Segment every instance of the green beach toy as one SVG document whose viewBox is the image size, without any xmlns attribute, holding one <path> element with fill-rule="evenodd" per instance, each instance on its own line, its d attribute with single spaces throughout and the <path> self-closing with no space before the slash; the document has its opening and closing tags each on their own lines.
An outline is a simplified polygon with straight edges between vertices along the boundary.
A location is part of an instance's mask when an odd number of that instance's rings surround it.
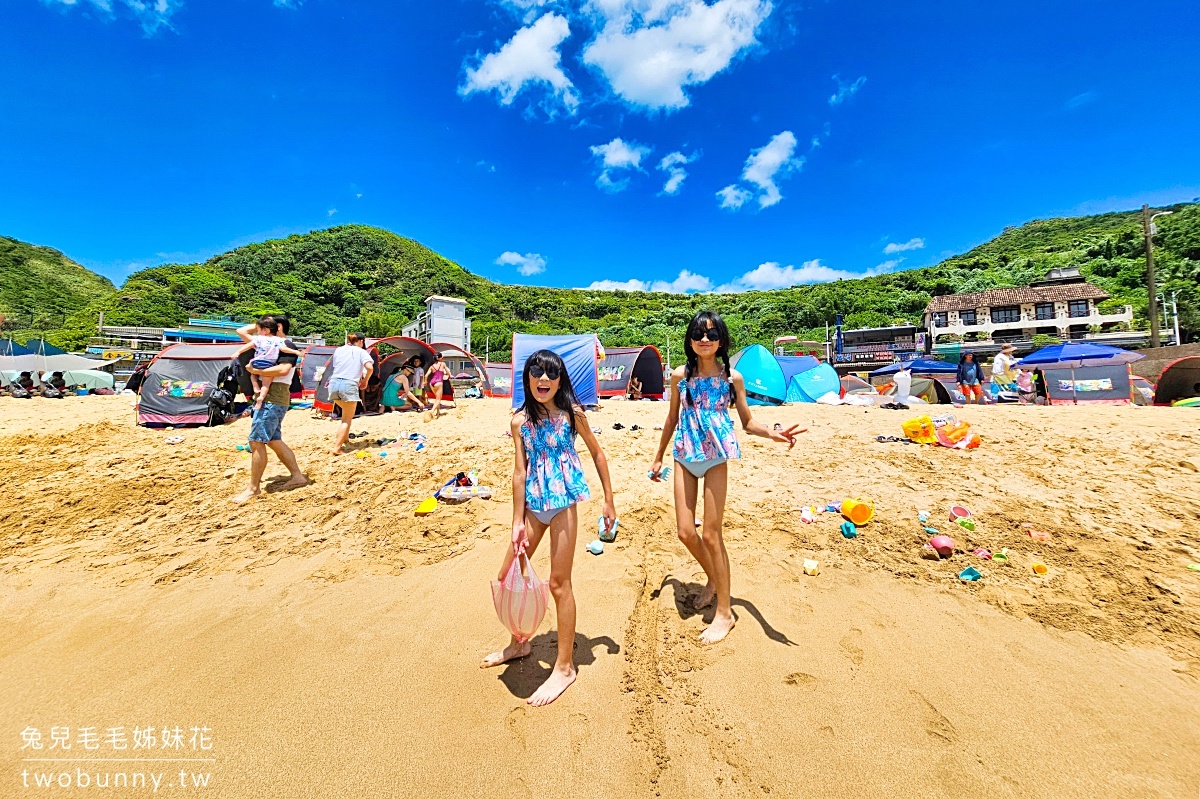
<svg viewBox="0 0 1200 799">
<path fill-rule="evenodd" d="M 1005 564 L 1009 563 L 1008 548 L 1003 548 L 997 553 L 993 553 L 992 560 L 994 563 Z"/>
<path fill-rule="evenodd" d="M 1186 568 L 1191 571 L 1200 572 L 1200 564 L 1195 563 L 1191 564 L 1188 564 Z"/>
</svg>

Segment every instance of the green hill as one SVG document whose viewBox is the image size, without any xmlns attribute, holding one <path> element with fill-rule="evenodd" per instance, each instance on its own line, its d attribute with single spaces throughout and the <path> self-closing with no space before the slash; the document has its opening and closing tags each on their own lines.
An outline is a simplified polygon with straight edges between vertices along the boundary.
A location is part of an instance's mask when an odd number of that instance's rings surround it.
<svg viewBox="0 0 1200 799">
<path fill-rule="evenodd" d="M 5 315 L 4 336 L 12 336 L 22 342 L 43 332 L 62 328 L 69 316 L 101 298 L 114 295 L 116 290 L 110 281 L 92 272 L 53 249 L 32 245 L 10 238 L 0 236 L 0 314 Z"/>
<path fill-rule="evenodd" d="M 852 328 L 918 320 L 932 295 L 1029 284 L 1056 266 L 1079 266 L 1082 273 L 1114 296 L 1105 306 L 1132 305 L 1143 327 L 1146 313 L 1145 274 L 1140 211 L 1036 221 L 1008 230 L 980 247 L 931 267 L 845 281 L 762 292 L 692 295 L 569 290 L 495 284 L 471 273 L 416 242 L 377 228 L 348 225 L 242 247 L 199 264 L 158 266 L 137 272 L 118 290 L 95 291 L 91 302 L 73 313 L 47 337 L 64 346 L 79 346 L 93 333 L 100 310 L 109 324 L 171 325 L 202 315 L 254 316 L 266 312 L 284 312 L 295 320 L 298 333 L 320 332 L 333 339 L 349 328 L 378 336 L 396 333 L 419 312 L 424 296 L 441 294 L 466 298 L 473 321 L 473 349 L 481 353 L 489 341 L 493 358 L 506 356 L 512 333 L 596 332 L 608 346 L 677 343 L 683 326 L 698 308 L 714 308 L 724 315 L 738 344 L 765 343 L 785 333 L 812 337 L 840 312 Z M 1161 220 L 1155 242 L 1160 288 L 1178 291 L 1182 328 L 1200 333 L 1200 205 L 1179 205 L 1172 216 Z M 43 290 L 49 304 L 56 291 L 49 284 Z"/>
</svg>

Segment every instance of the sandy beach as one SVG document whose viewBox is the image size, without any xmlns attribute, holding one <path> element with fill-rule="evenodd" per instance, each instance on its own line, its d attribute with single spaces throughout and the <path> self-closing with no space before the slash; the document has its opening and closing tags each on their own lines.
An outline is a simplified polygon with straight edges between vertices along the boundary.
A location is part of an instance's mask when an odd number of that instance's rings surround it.
<svg viewBox="0 0 1200 799">
<path fill-rule="evenodd" d="M 483 672 L 478 657 L 505 642 L 488 590 L 509 537 L 511 456 L 506 400 L 464 400 L 437 423 L 398 413 L 356 421 L 370 457 L 328 456 L 333 425 L 299 409 L 287 414 L 283 431 L 313 483 L 296 491 L 271 491 L 286 478 L 272 458 L 263 497 L 240 509 L 227 501 L 247 480 L 246 420 L 218 429 L 187 429 L 176 447 L 163 443 L 168 433 L 135 427 L 129 396 L 23 401 L 0 397 L 0 619 L 0 726 L 8 740 L 0 796 L 35 795 L 22 775 L 81 765 L 46 762 L 51 727 L 126 728 L 129 750 L 71 748 L 70 757 L 186 758 L 184 780 L 210 773 L 208 788 L 179 786 L 181 763 L 84 763 L 85 770 L 162 772 L 161 792 L 230 797 L 524 796 L 533 797 L 1196 797 L 1200 792 L 1200 574 L 1185 567 L 1200 560 L 1200 418 L 1193 409 L 987 407 L 959 411 L 984 438 L 973 452 L 874 441 L 895 434 L 910 412 L 807 405 L 755 410 L 758 419 L 809 427 L 794 451 L 741 435 L 744 458 L 731 468 L 726 524 L 738 625 L 726 642 L 708 648 L 696 642 L 706 617 L 687 608 L 702 575 L 675 536 L 670 488 L 646 480 L 666 405 L 613 401 L 589 415 L 611 462 L 621 536 L 598 557 L 586 553 L 600 502 L 583 506 L 574 581 L 579 608 L 576 684 L 553 705 L 534 711 L 524 701 L 547 674 L 555 649 L 553 604 L 529 658 Z M 476 467 L 497 494 L 416 517 L 413 508 L 456 472 Z M 853 541 L 841 537 L 833 513 L 802 525 L 799 508 L 848 497 L 871 498 L 877 516 Z M 208 728 L 212 746 L 133 751 L 134 726 Z M 919 508 L 956 539 L 958 552 L 945 562 L 923 559 Z M 384 458 L 371 440 L 415 431 L 428 435 L 428 448 L 390 445 Z M 971 508 L 977 530 L 951 530 L 945 515 L 952 502 Z M 1004 566 L 971 555 L 976 547 L 1011 551 Z M 29 727 L 48 737 L 43 749 L 21 748 Z M 974 585 L 955 577 L 968 564 L 984 573 Z M 818 577 L 802 574 L 806 557 L 821 562 Z M 87 797 L 95 787 L 40 791 Z M 548 551 L 539 551 L 533 565 L 547 576 Z M 1023 524 L 1051 535 L 1034 542 Z M 600 483 L 584 457 L 593 493 Z"/>
</svg>

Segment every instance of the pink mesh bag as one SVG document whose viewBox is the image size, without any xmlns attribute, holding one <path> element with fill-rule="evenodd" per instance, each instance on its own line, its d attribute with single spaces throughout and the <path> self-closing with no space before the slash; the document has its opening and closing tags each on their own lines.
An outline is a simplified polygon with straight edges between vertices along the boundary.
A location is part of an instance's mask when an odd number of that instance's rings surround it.
<svg viewBox="0 0 1200 799">
<path fill-rule="evenodd" d="M 491 580 L 491 587 L 495 608 L 500 621 L 518 641 L 523 642 L 532 637 L 546 614 L 549 597 L 549 586 L 537 577 L 525 551 L 526 541 L 523 537 L 515 546 L 516 556 L 502 581 Z"/>
</svg>

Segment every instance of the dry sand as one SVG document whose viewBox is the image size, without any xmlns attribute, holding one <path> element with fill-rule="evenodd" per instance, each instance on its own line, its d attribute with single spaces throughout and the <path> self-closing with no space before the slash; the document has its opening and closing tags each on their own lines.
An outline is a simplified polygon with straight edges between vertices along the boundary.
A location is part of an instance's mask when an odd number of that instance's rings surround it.
<svg viewBox="0 0 1200 799">
<path fill-rule="evenodd" d="M 960 412 L 985 437 L 982 449 L 969 453 L 873 441 L 876 434 L 897 434 L 906 412 L 801 406 L 757 411 L 761 419 L 809 426 L 794 452 L 743 435 L 744 459 L 731 468 L 727 527 L 738 626 L 726 642 L 708 649 L 696 644 L 705 617 L 685 609 L 700 575 L 674 534 L 669 489 L 644 478 L 659 433 L 611 427 L 662 424 L 664 404 L 611 402 L 591 416 L 613 467 L 621 536 L 600 558 L 585 553 L 599 501 L 584 506 L 574 580 L 579 604 L 578 681 L 556 704 L 535 711 L 524 704 L 554 658 L 553 609 L 534 641 L 534 656 L 492 671 L 478 670 L 478 657 L 505 641 L 487 591 L 508 539 L 511 446 L 503 401 L 467 401 L 438 423 L 395 414 L 357 422 L 374 436 L 420 430 L 430 437 L 427 451 L 390 446 L 388 458 L 324 455 L 334 426 L 295 410 L 284 427 L 313 486 L 268 494 L 240 510 L 226 500 L 244 485 L 248 462 L 236 449 L 249 424 L 186 431 L 181 445 L 164 445 L 165 433 L 136 428 L 127 397 L 0 402 L 0 621 L 0 729 L 8 742 L 0 796 L 23 796 L 22 771 L 81 765 L 27 762 L 57 752 L 21 750 L 22 729 L 127 727 L 183 726 L 185 748 L 166 755 L 213 757 L 186 767 L 212 776 L 209 788 L 186 793 L 223 797 L 535 796 L 544 797 L 1184 797 L 1200 795 L 1200 574 L 1185 568 L 1200 559 L 1200 415 L 1189 409 L 979 408 Z M 954 531 L 960 552 L 944 563 L 921 559 L 920 507 L 941 527 L 951 501 L 972 507 L 981 525 L 976 532 Z M 414 518 L 414 506 L 456 471 L 478 465 L 498 495 Z M 799 522 L 799 507 L 849 496 L 873 498 L 878 516 L 854 541 L 841 538 L 832 514 L 807 527 Z M 178 792 L 178 763 L 83 764 L 90 771 L 166 772 L 161 791 Z M 970 556 L 976 546 L 1011 549 L 1012 563 L 1002 567 Z M 210 726 L 213 750 L 191 753 L 189 727 Z M 984 572 L 981 584 L 963 585 L 954 575 L 969 564 Z M 83 751 L 77 742 L 71 756 L 143 756 L 147 752 Z M 1023 522 L 1053 534 L 1048 544 L 1030 541 Z M 805 557 L 821 560 L 819 577 L 801 574 Z M 1031 574 L 1034 558 L 1049 564 L 1046 578 Z M 272 459 L 267 484 L 285 479 Z M 548 574 L 547 551 L 534 564 Z"/>
</svg>

